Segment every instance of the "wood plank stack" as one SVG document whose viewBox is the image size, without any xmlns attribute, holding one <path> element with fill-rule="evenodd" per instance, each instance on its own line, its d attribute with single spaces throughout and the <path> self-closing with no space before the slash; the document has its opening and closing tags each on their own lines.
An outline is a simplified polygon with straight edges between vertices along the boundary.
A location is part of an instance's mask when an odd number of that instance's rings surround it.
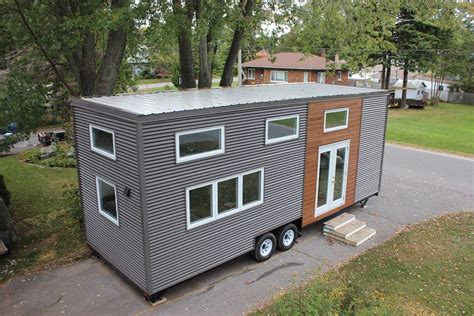
<svg viewBox="0 0 474 316">
<path fill-rule="evenodd" d="M 358 246 L 372 237 L 376 234 L 376 230 L 372 228 L 367 227 L 365 222 L 360 221 L 356 219 L 354 215 L 346 213 L 344 213 L 324 223 L 323 233 L 327 238 L 342 242 L 354 246 Z"/>
</svg>

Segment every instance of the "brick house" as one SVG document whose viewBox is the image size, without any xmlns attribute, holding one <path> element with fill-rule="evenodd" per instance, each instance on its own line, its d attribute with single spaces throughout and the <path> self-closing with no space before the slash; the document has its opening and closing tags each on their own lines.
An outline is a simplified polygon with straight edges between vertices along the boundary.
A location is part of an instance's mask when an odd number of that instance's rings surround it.
<svg viewBox="0 0 474 316">
<path fill-rule="evenodd" d="M 243 63 L 242 65 L 244 76 L 243 85 L 263 84 L 283 82 L 293 83 L 294 82 L 316 82 L 330 84 L 349 85 L 349 71 L 341 68 L 345 62 L 336 56 L 335 61 L 328 60 L 323 56 L 310 55 L 306 57 L 303 53 L 293 52 L 276 53 L 273 57 L 263 57 Z M 336 71 L 329 73 L 330 63 L 336 63 Z"/>
</svg>

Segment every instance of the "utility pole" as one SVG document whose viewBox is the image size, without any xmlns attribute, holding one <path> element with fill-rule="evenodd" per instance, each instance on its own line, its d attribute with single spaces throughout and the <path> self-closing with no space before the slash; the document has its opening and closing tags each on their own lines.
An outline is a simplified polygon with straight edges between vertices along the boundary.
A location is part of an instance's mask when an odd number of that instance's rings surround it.
<svg viewBox="0 0 474 316">
<path fill-rule="evenodd" d="M 242 87 L 242 52 L 240 48 L 239 47 L 238 56 L 238 86 L 241 87 Z"/>
</svg>

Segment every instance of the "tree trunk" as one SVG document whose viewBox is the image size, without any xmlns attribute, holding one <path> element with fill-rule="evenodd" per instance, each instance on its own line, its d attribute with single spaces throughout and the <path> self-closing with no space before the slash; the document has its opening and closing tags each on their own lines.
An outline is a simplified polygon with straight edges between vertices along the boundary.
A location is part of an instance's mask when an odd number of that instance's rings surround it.
<svg viewBox="0 0 474 316">
<path fill-rule="evenodd" d="M 194 13 L 193 4 L 192 0 L 186 0 L 185 3 L 185 11 L 184 11 L 180 0 L 173 0 L 173 13 L 179 17 L 178 26 L 179 24 L 178 38 L 181 82 L 180 88 L 184 89 L 195 88 L 196 86 L 194 76 L 194 67 L 191 36 L 191 24 Z"/>
<path fill-rule="evenodd" d="M 242 38 L 244 34 L 245 28 L 244 29 L 245 22 L 241 23 L 237 22 L 232 41 L 225 63 L 223 72 L 221 77 L 220 84 L 221 87 L 230 87 L 232 83 L 233 79 L 233 69 L 237 58 L 238 52 L 240 48 L 240 43 Z M 241 0 L 239 5 L 242 9 L 242 17 L 245 19 L 252 14 L 254 4 L 254 0 Z"/>
<path fill-rule="evenodd" d="M 391 70 L 391 59 L 389 58 L 388 57 L 387 62 L 386 74 L 385 81 L 385 89 L 389 89 L 390 82 Z"/>
<path fill-rule="evenodd" d="M 199 89 L 206 88 L 211 88 L 212 84 L 212 74 L 210 69 L 208 48 L 210 43 L 208 42 L 210 35 L 208 30 L 208 34 L 202 35 L 199 39 L 198 44 L 199 66 L 198 87 Z M 201 21 L 201 0 L 195 0 L 195 5 L 196 19 L 198 24 L 205 23 L 210 30 L 209 21 Z"/>
<path fill-rule="evenodd" d="M 381 89 L 385 89 L 385 74 L 386 70 L 385 61 L 383 61 L 382 65 L 381 78 L 380 82 L 381 86 Z"/>
<path fill-rule="evenodd" d="M 399 106 L 403 109 L 409 108 L 408 107 L 406 103 L 407 91 L 408 73 L 408 63 L 406 60 L 404 64 L 403 77 L 403 81 L 401 105 Z"/>
</svg>

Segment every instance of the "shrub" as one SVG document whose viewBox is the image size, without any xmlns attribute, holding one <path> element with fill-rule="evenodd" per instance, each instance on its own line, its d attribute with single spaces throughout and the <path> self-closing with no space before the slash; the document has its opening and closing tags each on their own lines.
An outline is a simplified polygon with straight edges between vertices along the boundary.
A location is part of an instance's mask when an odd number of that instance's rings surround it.
<svg viewBox="0 0 474 316">
<path fill-rule="evenodd" d="M 18 158 L 22 161 L 30 163 L 38 163 L 41 159 L 41 150 L 38 148 L 35 148 L 31 149 L 19 154 Z"/>
<path fill-rule="evenodd" d="M 58 156 L 54 156 L 40 161 L 39 164 L 43 165 L 41 166 L 51 167 L 72 168 L 76 167 L 76 159 L 71 157 Z"/>
<path fill-rule="evenodd" d="M 4 176 L 2 175 L 0 175 L 0 196 L 3 200 L 5 204 L 8 207 L 10 205 L 11 199 L 11 195 L 7 188 L 5 183 Z"/>
</svg>

